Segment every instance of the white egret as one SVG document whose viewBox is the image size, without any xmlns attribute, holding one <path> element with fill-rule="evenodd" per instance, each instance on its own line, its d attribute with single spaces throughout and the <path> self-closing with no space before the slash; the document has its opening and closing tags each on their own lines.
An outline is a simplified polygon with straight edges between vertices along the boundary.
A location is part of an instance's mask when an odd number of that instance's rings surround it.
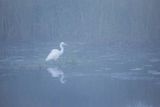
<svg viewBox="0 0 160 107">
<path fill-rule="evenodd" d="M 55 61 L 62 55 L 64 51 L 64 47 L 63 46 L 67 44 L 63 42 L 62 42 L 60 44 L 60 50 L 56 49 L 52 49 L 51 51 L 45 60 L 46 61 L 54 60 Z"/>
</svg>

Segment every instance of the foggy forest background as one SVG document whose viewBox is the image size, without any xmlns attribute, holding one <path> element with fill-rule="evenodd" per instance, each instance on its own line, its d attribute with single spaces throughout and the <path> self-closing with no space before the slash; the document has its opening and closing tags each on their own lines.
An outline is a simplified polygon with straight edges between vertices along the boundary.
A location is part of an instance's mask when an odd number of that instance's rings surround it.
<svg viewBox="0 0 160 107">
<path fill-rule="evenodd" d="M 124 46 L 139 47 L 143 46 L 147 47 L 158 46 L 160 38 L 160 25 L 159 21 L 160 17 L 160 0 L 0 0 L 0 42 L 3 43 L 10 44 L 19 42 L 28 44 L 29 43 L 35 43 L 44 42 L 42 43 L 51 42 L 62 41 L 62 40 L 75 42 L 80 41 L 78 42 L 85 41 L 89 43 L 95 43 L 100 44 L 105 42 L 106 45 L 110 46 L 114 45 L 119 46 Z"/>
</svg>

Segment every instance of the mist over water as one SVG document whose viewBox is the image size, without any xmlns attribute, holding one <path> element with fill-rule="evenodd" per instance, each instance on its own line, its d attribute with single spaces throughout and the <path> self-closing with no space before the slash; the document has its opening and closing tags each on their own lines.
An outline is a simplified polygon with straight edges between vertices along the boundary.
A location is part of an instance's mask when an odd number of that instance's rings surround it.
<svg viewBox="0 0 160 107">
<path fill-rule="evenodd" d="M 130 1 L 124 0 L 120 1 L 110 0 L 79 0 L 27 0 L 0 0 L 0 85 L 0 107 L 83 107 L 160 107 L 160 90 L 160 41 L 159 30 L 160 26 L 159 19 L 160 18 L 159 9 L 160 2 L 155 0 L 140 0 Z M 64 54 L 56 61 L 45 62 L 47 56 L 52 49 L 59 49 L 59 43 L 63 41 L 68 44 L 64 49 Z"/>
</svg>

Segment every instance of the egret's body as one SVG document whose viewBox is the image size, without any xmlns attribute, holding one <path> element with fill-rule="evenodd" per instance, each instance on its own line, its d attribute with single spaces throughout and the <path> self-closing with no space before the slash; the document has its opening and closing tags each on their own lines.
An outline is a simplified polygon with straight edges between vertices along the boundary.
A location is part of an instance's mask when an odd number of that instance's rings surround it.
<svg viewBox="0 0 160 107">
<path fill-rule="evenodd" d="M 56 61 L 62 54 L 58 49 L 53 49 L 48 56 L 47 55 L 46 61 L 52 60 Z"/>
<path fill-rule="evenodd" d="M 67 45 L 63 42 L 61 42 L 60 45 L 60 50 L 56 49 L 52 49 L 51 51 L 45 60 L 48 61 L 52 60 L 56 61 L 63 53 L 64 51 L 64 47 L 62 46 Z"/>
</svg>

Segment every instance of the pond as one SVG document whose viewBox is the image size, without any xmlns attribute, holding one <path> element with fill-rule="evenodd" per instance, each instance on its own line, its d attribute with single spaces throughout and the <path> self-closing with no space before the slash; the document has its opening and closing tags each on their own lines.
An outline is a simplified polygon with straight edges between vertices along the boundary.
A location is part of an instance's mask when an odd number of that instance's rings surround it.
<svg viewBox="0 0 160 107">
<path fill-rule="evenodd" d="M 152 50 L 138 51 L 132 50 L 124 51 L 120 49 L 91 47 L 91 45 L 84 42 L 80 43 L 74 43 L 70 42 L 65 48 L 64 53 L 55 63 L 55 61 L 45 62 L 46 57 L 52 48 L 59 48 L 57 44 L 53 43 L 43 44 L 39 44 L 31 46 L 16 45 L 1 47 L 0 66 L 0 106 L 3 107 L 159 107 L 160 105 L 159 99 L 160 99 L 160 49 Z"/>
</svg>

